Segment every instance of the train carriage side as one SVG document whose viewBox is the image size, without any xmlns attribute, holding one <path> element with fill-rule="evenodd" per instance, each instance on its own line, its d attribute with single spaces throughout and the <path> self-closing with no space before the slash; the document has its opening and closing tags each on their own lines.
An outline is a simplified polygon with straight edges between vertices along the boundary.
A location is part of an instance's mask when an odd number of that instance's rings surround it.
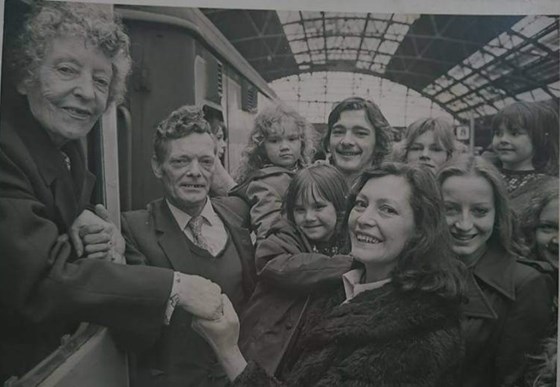
<svg viewBox="0 0 560 387">
<path fill-rule="evenodd" d="M 119 109 L 119 135 L 121 194 L 121 210 L 143 208 L 148 202 L 162 196 L 162 191 L 151 170 L 152 140 L 155 126 L 172 111 L 182 105 L 189 104 L 203 105 L 223 120 L 228 130 L 228 148 L 226 152 L 225 165 L 232 173 L 236 168 L 257 111 L 276 97 L 267 84 L 200 11 L 195 9 L 159 7 L 116 6 L 115 10 L 123 19 L 131 40 L 131 53 L 133 60 L 133 72 L 129 82 L 127 103 Z"/>
</svg>

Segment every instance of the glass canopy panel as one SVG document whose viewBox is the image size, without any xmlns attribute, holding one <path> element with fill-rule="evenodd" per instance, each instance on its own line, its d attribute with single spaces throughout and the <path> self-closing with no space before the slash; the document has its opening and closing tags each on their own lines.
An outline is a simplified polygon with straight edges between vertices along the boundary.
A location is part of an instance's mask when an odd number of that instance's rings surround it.
<svg viewBox="0 0 560 387">
<path fill-rule="evenodd" d="M 365 30 L 367 38 L 373 37 L 377 37 L 382 38 L 387 27 L 387 23 L 386 21 L 378 20 L 369 20 L 367 25 L 366 32 Z M 375 15 L 374 17 L 377 19 L 387 15 Z"/>
<path fill-rule="evenodd" d="M 559 91 L 551 89 L 545 80 L 557 77 L 553 70 L 558 71 L 558 58 L 560 39 L 558 25 L 558 17 L 542 16 L 527 16 L 454 67 L 446 74 L 441 76 L 423 90 L 426 94 L 431 95 L 440 103 L 449 103 L 447 107 L 459 113 L 459 117 L 465 117 L 470 106 L 480 114 L 495 110 L 491 105 L 501 109 L 508 101 L 519 99 L 531 101 L 549 99 Z"/>
<path fill-rule="evenodd" d="M 560 81 L 558 81 L 548 85 L 548 89 L 557 97 L 560 97 Z"/>
<path fill-rule="evenodd" d="M 298 65 L 309 65 L 312 70 L 314 65 L 335 64 L 343 62 L 350 72 L 352 68 L 384 73 L 386 66 L 395 52 L 408 31 L 410 26 L 419 16 L 415 15 L 403 15 L 356 13 L 324 12 L 292 12 L 278 11 L 277 14 L 291 48 L 295 60 Z M 306 52 L 310 56 L 305 58 L 301 55 Z"/>
<path fill-rule="evenodd" d="M 326 123 L 330 112 L 334 104 L 350 96 L 360 96 L 375 101 L 393 127 L 403 127 L 422 117 L 441 116 L 453 121 L 453 117 L 448 113 L 430 100 L 411 89 L 383 78 L 373 76 L 368 74 L 341 72 L 314 72 L 290 76 L 273 81 L 269 84 L 281 100 L 295 108 L 310 121 L 314 123 Z"/>
<path fill-rule="evenodd" d="M 303 39 L 305 38 L 305 35 L 303 27 L 301 24 L 288 24 L 284 26 L 284 33 L 285 33 L 288 40 L 293 41 Z"/>
</svg>

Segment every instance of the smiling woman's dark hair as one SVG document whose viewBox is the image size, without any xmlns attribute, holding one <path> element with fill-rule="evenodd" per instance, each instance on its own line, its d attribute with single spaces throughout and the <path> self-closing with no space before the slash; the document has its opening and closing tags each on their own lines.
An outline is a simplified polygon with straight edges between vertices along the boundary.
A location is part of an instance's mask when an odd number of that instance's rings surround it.
<svg viewBox="0 0 560 387">
<path fill-rule="evenodd" d="M 443 200 L 438 186 L 432 174 L 425 169 L 417 166 L 400 163 L 384 163 L 379 166 L 367 169 L 361 175 L 352 189 L 348 202 L 345 220 L 346 227 L 357 196 L 368 181 L 388 176 L 396 176 L 401 177 L 409 184 L 410 190 L 409 202 L 414 214 L 415 233 L 406 243 L 391 274 L 392 282 L 403 291 L 417 290 L 436 293 L 445 298 L 460 298 L 463 294 L 463 266 L 455 257 L 451 248 L 451 239 L 444 215 Z"/>
</svg>

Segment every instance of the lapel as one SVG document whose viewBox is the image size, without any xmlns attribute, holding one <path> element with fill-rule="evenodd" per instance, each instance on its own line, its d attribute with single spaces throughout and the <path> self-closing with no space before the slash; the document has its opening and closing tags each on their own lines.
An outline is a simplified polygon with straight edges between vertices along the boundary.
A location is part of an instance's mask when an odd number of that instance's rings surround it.
<svg viewBox="0 0 560 387">
<path fill-rule="evenodd" d="M 62 150 L 69 156 L 72 165 L 71 172 L 72 178 L 74 183 L 75 195 L 77 199 L 79 208 L 81 211 L 91 201 L 91 194 L 95 181 L 95 176 L 85 167 L 86 163 L 84 155 L 84 151 L 80 142 L 74 141 L 64 146 Z"/>
<path fill-rule="evenodd" d="M 89 174 L 87 179 L 83 178 L 75 184 L 67 168 L 61 153 L 54 145 L 46 132 L 33 118 L 26 120 L 21 133 L 21 137 L 28 149 L 42 178 L 44 183 L 49 189 L 52 195 L 57 218 L 61 221 L 65 229 L 69 227 L 82 209 L 78 200 L 81 196 L 86 197 L 85 203 L 89 202 L 89 195 L 92 185 L 93 175 Z M 70 141 L 65 147 L 75 159 L 72 168 L 79 172 L 80 176 L 85 176 L 85 164 L 78 141 Z M 89 187 L 90 191 L 84 190 Z M 79 153 L 81 157 L 76 157 Z"/>
<path fill-rule="evenodd" d="M 154 221 L 154 226 L 156 230 L 158 243 L 168 259 L 173 270 L 188 274 L 192 270 L 192 266 L 186 256 L 189 251 L 189 247 L 186 241 L 186 237 L 178 225 L 164 199 L 162 198 L 150 204 L 150 208 Z"/>
<path fill-rule="evenodd" d="M 479 261 L 467 278 L 467 295 L 469 302 L 463 308 L 463 312 L 468 316 L 479 318 L 497 319 L 499 317 L 479 284 L 483 284 L 507 298 L 511 300 L 515 300 L 514 274 L 515 266 L 515 260 L 499 247 L 490 245 L 488 250 Z"/>
<path fill-rule="evenodd" d="M 217 214 L 223 222 L 231 237 L 241 261 L 244 289 L 247 298 L 251 295 L 254 289 L 256 280 L 256 271 L 254 263 L 255 255 L 254 248 L 250 236 L 249 231 L 243 227 L 243 218 L 232 210 L 227 204 L 219 200 L 211 200 L 212 205 Z"/>
</svg>

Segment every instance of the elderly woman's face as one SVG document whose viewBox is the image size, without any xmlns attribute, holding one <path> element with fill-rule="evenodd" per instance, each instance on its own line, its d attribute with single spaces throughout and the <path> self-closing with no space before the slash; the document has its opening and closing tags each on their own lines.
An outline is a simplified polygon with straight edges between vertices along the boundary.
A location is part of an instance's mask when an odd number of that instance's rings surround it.
<svg viewBox="0 0 560 387">
<path fill-rule="evenodd" d="M 99 48 L 87 44 L 83 38 L 72 37 L 54 38 L 46 51 L 44 59 L 36 71 L 35 77 L 21 83 L 18 88 L 21 93 L 27 95 L 30 108 L 35 119 L 45 128 L 57 146 L 67 141 L 85 137 L 106 109 L 112 75 L 112 62 Z"/>
<path fill-rule="evenodd" d="M 357 196 L 348 220 L 352 246 L 352 254 L 357 260 L 374 269 L 388 274 L 393 268 L 406 243 L 415 234 L 415 226 L 413 210 L 410 204 L 411 189 L 407 181 L 403 177 L 390 175 L 372 179 L 366 183 Z"/>
</svg>

